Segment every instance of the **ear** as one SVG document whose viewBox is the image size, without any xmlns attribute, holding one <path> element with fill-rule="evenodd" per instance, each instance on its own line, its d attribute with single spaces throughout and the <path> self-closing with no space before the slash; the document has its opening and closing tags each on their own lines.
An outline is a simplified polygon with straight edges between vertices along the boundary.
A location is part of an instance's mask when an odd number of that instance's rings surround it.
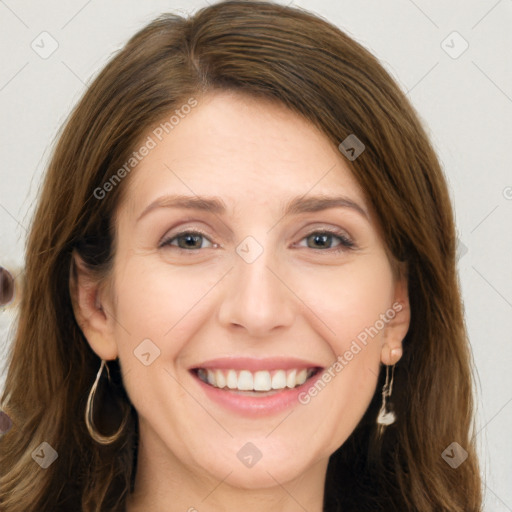
<svg viewBox="0 0 512 512">
<path fill-rule="evenodd" d="M 403 276 L 397 279 L 395 283 L 394 301 L 388 316 L 391 317 L 386 326 L 384 334 L 384 342 L 381 353 L 381 361 L 386 365 L 393 365 L 400 360 L 403 352 L 402 343 L 409 329 L 410 323 L 410 308 L 408 292 L 408 282 L 404 273 Z M 391 309 L 395 314 L 392 316 Z"/>
<path fill-rule="evenodd" d="M 79 255 L 74 250 L 71 259 L 69 289 L 75 317 L 84 335 L 94 352 L 101 358 L 107 360 L 115 359 L 118 355 L 117 345 L 115 341 L 114 330 L 114 317 L 110 314 L 111 308 L 111 301 L 106 289 L 100 285 Z"/>
</svg>

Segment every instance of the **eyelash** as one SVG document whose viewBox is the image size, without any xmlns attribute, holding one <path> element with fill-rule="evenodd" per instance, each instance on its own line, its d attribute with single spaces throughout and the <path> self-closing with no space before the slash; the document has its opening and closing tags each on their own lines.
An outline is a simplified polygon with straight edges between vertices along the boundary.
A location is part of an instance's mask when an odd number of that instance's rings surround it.
<svg viewBox="0 0 512 512">
<path fill-rule="evenodd" d="M 323 229 L 325 230 L 319 230 L 313 231 L 303 237 L 301 241 L 308 238 L 313 235 L 328 235 L 336 238 L 340 241 L 339 245 L 333 248 L 321 249 L 311 249 L 316 251 L 333 253 L 335 254 L 354 249 L 356 244 L 348 237 L 346 235 L 335 230 Z M 195 230 L 188 231 L 184 231 L 176 234 L 170 238 L 165 239 L 160 245 L 160 249 L 167 246 L 172 247 L 180 251 L 189 252 L 201 250 L 199 249 L 186 249 L 172 245 L 171 242 L 186 235 L 201 236 L 211 242 L 205 233 Z"/>
</svg>

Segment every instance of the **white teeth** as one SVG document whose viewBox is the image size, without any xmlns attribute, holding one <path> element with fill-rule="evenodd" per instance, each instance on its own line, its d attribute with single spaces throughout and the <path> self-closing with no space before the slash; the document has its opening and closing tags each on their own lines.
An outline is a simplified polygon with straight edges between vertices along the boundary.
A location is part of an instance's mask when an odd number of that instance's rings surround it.
<svg viewBox="0 0 512 512">
<path fill-rule="evenodd" d="M 283 370 L 279 370 L 273 375 L 271 383 L 272 389 L 282 389 L 286 387 L 286 372 Z"/>
<path fill-rule="evenodd" d="M 254 390 L 259 391 L 267 391 L 272 388 L 271 383 L 271 379 L 269 371 L 259 371 L 254 374 Z"/>
<path fill-rule="evenodd" d="M 308 369 L 276 370 L 272 371 L 257 371 L 253 373 L 247 370 L 242 370 L 238 373 L 233 369 L 226 370 L 216 369 L 199 369 L 197 374 L 200 379 L 217 388 L 227 388 L 232 390 L 249 391 L 261 391 L 280 390 L 288 388 L 294 388 L 303 384 L 310 377 L 315 373 L 315 369 Z"/>
<path fill-rule="evenodd" d="M 229 370 L 227 374 L 227 382 L 226 382 L 229 389 L 236 389 L 238 385 L 238 381 L 237 376 L 235 370 Z"/>
<path fill-rule="evenodd" d="M 296 383 L 299 385 L 303 384 L 307 379 L 307 370 L 305 369 L 303 369 L 297 373 L 296 379 Z"/>
<path fill-rule="evenodd" d="M 224 388 L 226 385 L 226 379 L 223 372 L 220 370 L 216 370 L 215 373 L 216 386 L 220 388 Z"/>
<path fill-rule="evenodd" d="M 238 386 L 237 386 L 239 390 L 245 390 L 249 391 L 254 389 L 253 386 L 253 376 L 251 372 L 244 370 L 242 370 L 239 375 L 238 378 Z"/>
<path fill-rule="evenodd" d="M 288 371 L 286 385 L 288 388 L 292 388 L 295 387 L 296 383 L 296 370 L 293 370 L 289 372 Z"/>
</svg>

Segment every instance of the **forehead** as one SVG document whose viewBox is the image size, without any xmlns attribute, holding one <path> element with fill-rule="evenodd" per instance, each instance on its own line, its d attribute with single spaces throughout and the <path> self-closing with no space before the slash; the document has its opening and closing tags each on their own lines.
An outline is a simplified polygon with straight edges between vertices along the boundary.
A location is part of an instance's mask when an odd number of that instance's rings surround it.
<svg viewBox="0 0 512 512">
<path fill-rule="evenodd" d="M 291 199 L 306 195 L 342 195 L 365 205 L 364 194 L 352 174 L 344 157 L 324 134 L 309 122 L 278 103 L 227 91 L 207 94 L 199 99 L 197 106 L 175 120 L 171 128 L 167 124 L 167 132 L 161 129 L 162 124 L 149 129 L 142 139 L 152 141 L 150 150 L 131 172 L 126 198 L 131 210 L 140 212 L 151 200 L 163 193 L 222 197 L 228 209 L 241 202 L 268 208 L 280 208 Z"/>
</svg>

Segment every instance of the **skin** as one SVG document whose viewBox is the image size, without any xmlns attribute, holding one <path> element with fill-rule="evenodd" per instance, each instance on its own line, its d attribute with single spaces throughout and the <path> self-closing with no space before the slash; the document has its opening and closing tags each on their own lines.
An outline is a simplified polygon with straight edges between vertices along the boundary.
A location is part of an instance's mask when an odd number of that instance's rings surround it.
<svg viewBox="0 0 512 512">
<path fill-rule="evenodd" d="M 140 163 L 128 178 L 127 193 L 115 216 L 117 244 L 112 274 L 106 283 L 95 283 L 75 254 L 77 270 L 75 313 L 88 342 L 101 359 L 120 359 L 126 390 L 139 415 L 140 443 L 135 492 L 128 500 L 127 511 L 246 510 L 321 511 L 328 458 L 346 440 L 357 425 L 374 396 L 380 365 L 397 363 L 410 318 L 406 280 L 395 278 L 375 217 L 344 156 L 318 129 L 282 106 L 228 91 L 203 96 L 197 105 Z M 403 309 L 309 402 L 265 417 L 247 418 L 210 401 L 187 369 L 192 365 L 227 355 L 254 357 L 298 357 L 328 368 L 365 328 L 371 326 L 398 301 Z M 146 207 L 163 194 L 218 196 L 226 205 L 226 213 L 156 207 L 137 220 Z M 349 207 L 282 216 L 288 200 L 306 195 L 341 195 L 360 206 L 365 215 Z M 250 264 L 236 253 L 237 245 L 250 234 L 264 252 Z M 138 345 L 149 337 L 161 353 L 148 367 L 133 355 Z M 260 461 L 250 469 L 240 462 L 236 453 L 249 441 L 263 454 Z M 206 235 L 190 249 L 179 249 L 176 234 L 198 229 Z M 335 236 L 323 243 L 308 235 L 334 229 L 354 243 L 353 248 L 345 248 Z M 171 239 L 171 245 L 160 247 L 162 239 Z"/>
</svg>

